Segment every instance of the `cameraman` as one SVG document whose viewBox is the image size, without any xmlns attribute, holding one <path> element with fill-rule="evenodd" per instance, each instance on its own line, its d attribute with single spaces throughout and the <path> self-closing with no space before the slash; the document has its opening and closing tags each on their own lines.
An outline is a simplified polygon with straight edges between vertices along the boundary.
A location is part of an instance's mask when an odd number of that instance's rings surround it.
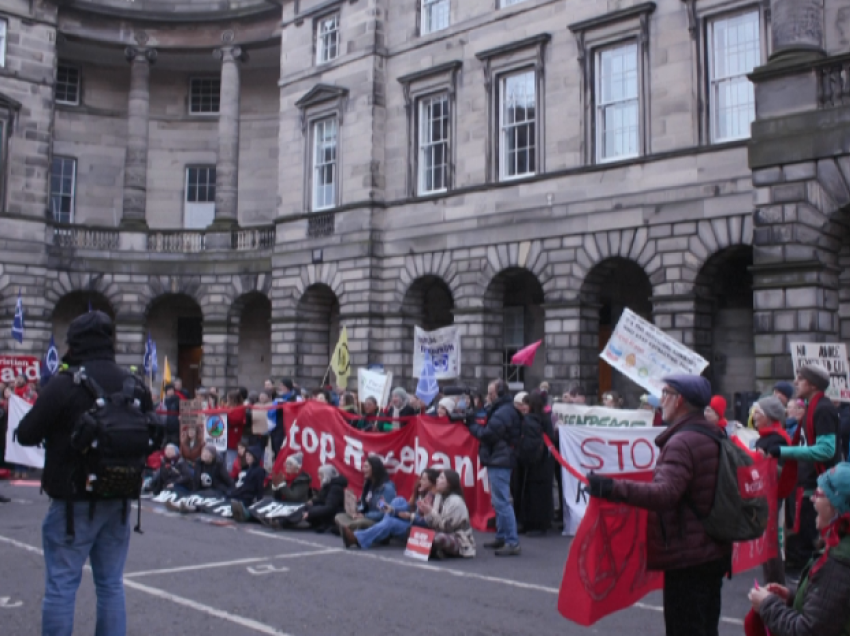
<svg viewBox="0 0 850 636">
<path fill-rule="evenodd" d="M 25 446 L 45 445 L 45 464 L 41 484 L 51 501 L 42 529 L 46 577 L 46 588 L 42 609 L 42 634 L 52 636 L 70 636 L 73 632 L 75 598 L 86 560 L 90 559 L 98 596 L 96 633 L 123 636 L 126 631 L 126 614 L 123 583 L 123 571 L 128 549 L 131 526 L 128 520 L 129 508 L 123 500 L 99 500 L 93 510 L 85 500 L 86 475 L 77 470 L 77 454 L 71 445 L 72 432 L 79 417 L 93 405 L 94 398 L 83 385 L 76 385 L 70 373 L 60 373 L 51 379 L 34 405 L 21 422 L 17 431 L 18 441 Z M 115 363 L 113 323 L 104 312 L 90 311 L 72 320 L 67 333 L 68 350 L 62 361 L 73 367 L 84 366 L 87 374 L 108 394 L 121 392 L 129 373 Z M 137 385 L 142 410 L 149 413 L 153 408 L 150 393 Z M 69 534 L 66 514 L 72 511 L 74 534 Z"/>
<path fill-rule="evenodd" d="M 482 426 L 473 420 L 468 422 L 470 433 L 480 441 L 479 456 L 481 464 L 487 468 L 492 503 L 496 516 L 496 541 L 484 544 L 484 548 L 495 549 L 498 556 L 514 556 L 520 554 L 520 549 L 515 515 L 510 499 L 511 472 L 516 464 L 513 447 L 519 436 L 521 421 L 520 415 L 514 406 L 505 382 L 499 378 L 488 385 L 488 396 L 490 404 L 486 416 L 486 425 Z"/>
</svg>

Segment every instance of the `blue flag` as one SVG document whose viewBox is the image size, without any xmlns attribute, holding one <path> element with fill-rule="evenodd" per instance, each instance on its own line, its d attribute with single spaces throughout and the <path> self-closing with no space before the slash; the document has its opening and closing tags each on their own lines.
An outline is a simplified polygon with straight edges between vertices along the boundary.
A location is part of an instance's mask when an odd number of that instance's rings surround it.
<svg viewBox="0 0 850 636">
<path fill-rule="evenodd" d="M 12 328 L 12 336 L 17 342 L 22 343 L 24 336 L 24 311 L 22 301 L 21 293 L 19 288 L 19 292 L 16 304 Z"/>
<path fill-rule="evenodd" d="M 415 394 L 418 398 L 422 400 L 424 404 L 429 405 L 439 392 L 439 388 L 433 363 L 431 356 L 426 353 L 424 357 L 423 368 L 417 386 Z"/>
<path fill-rule="evenodd" d="M 144 367 L 145 375 L 152 377 L 156 376 L 158 372 L 157 356 L 156 343 L 151 339 L 150 332 L 145 345 L 144 362 Z"/>
<path fill-rule="evenodd" d="M 51 337 L 47 351 L 42 362 L 41 375 L 41 379 L 40 381 L 42 386 L 46 385 L 50 378 L 58 372 L 59 368 L 59 356 L 57 347 L 56 347 L 54 338 L 51 334 Z"/>
</svg>

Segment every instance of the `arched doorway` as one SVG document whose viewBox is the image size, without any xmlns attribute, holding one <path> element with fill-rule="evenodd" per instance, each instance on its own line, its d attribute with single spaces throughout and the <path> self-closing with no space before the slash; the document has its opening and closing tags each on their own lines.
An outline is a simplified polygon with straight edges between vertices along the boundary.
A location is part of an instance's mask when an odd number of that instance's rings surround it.
<svg viewBox="0 0 850 636">
<path fill-rule="evenodd" d="M 753 304 L 753 279 L 750 269 L 753 263 L 753 251 L 751 246 L 739 245 L 727 248 L 711 256 L 700 271 L 695 282 L 697 318 L 695 328 L 696 350 L 710 362 L 705 374 L 711 382 L 713 391 L 726 397 L 728 404 L 732 406 L 734 393 L 755 391 L 755 366 Z"/>
<path fill-rule="evenodd" d="M 518 350 L 531 343 L 543 339 L 545 331 L 544 294 L 541 284 L 533 273 L 523 268 L 508 268 L 496 275 L 490 283 L 485 293 L 484 306 L 502 319 L 484 326 L 488 345 L 485 349 L 488 366 L 495 366 L 501 371 L 498 375 L 506 380 L 512 390 L 530 389 L 538 386 L 544 378 L 546 353 L 544 344 L 537 352 L 533 367 L 517 367 L 510 364 L 511 358 Z"/>
<path fill-rule="evenodd" d="M 454 324 L 454 300 L 450 288 L 442 278 L 432 275 L 425 275 L 414 280 L 405 294 L 402 304 L 404 335 L 402 342 L 402 369 L 398 379 L 399 384 L 406 385 L 413 381 L 411 376 L 419 377 L 412 367 L 414 332 L 415 325 L 426 331 L 432 331 Z"/>
<path fill-rule="evenodd" d="M 231 333 L 236 335 L 236 345 L 230 356 L 233 368 L 231 376 L 237 385 L 246 387 L 250 390 L 262 387 L 265 380 L 270 376 L 271 366 L 271 301 L 261 292 L 252 292 L 239 297 L 232 306 L 230 319 Z"/>
<path fill-rule="evenodd" d="M 203 314 L 197 302 L 186 294 L 165 294 L 154 299 L 148 309 L 146 320 L 146 331 L 156 343 L 157 347 L 159 373 L 161 378 L 164 371 L 164 361 L 167 356 L 173 377 L 180 377 L 186 390 L 192 395 L 201 382 L 201 369 L 203 354 Z"/>
<path fill-rule="evenodd" d="M 640 396 L 647 391 L 612 369 L 609 364 L 597 356 L 603 350 L 624 310 L 628 308 L 652 323 L 652 286 L 648 276 L 640 265 L 631 260 L 617 257 L 602 261 L 590 270 L 581 288 L 582 310 L 582 368 L 586 369 L 582 381 L 589 396 L 600 396 L 606 391 L 615 390 L 622 396 L 627 407 L 636 407 Z"/>
<path fill-rule="evenodd" d="M 74 319 L 90 310 L 103 311 L 114 321 L 114 311 L 108 299 L 101 292 L 91 291 L 76 291 L 65 295 L 55 305 L 52 316 L 52 333 L 60 355 L 64 355 L 66 348 L 66 339 L 68 327 Z"/>
<path fill-rule="evenodd" d="M 339 302 L 331 288 L 323 284 L 314 284 L 307 288 L 297 304 L 296 376 L 305 388 L 317 387 L 325 376 L 330 360 L 331 354 L 339 336 L 340 329 L 339 318 Z"/>
</svg>

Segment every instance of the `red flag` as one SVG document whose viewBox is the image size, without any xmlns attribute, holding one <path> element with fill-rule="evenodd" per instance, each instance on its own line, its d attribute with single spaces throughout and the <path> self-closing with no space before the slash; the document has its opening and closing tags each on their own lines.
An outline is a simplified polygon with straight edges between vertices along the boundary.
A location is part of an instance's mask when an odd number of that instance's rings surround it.
<svg viewBox="0 0 850 636">
<path fill-rule="evenodd" d="M 540 340 L 519 350 L 511 359 L 511 364 L 518 366 L 530 366 L 533 364 L 537 349 L 541 346 L 543 340 Z"/>
</svg>

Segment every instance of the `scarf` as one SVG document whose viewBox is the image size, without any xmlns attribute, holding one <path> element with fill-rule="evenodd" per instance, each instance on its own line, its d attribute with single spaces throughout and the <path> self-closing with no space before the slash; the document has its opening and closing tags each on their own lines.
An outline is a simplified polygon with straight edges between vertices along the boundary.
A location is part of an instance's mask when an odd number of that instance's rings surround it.
<svg viewBox="0 0 850 636">
<path fill-rule="evenodd" d="M 790 446 L 792 442 L 791 438 L 781 423 L 775 421 L 770 423 L 770 425 L 761 427 L 758 431 L 760 437 L 764 437 L 773 434 L 779 434 L 786 442 Z"/>
<path fill-rule="evenodd" d="M 799 446 L 802 438 L 802 433 L 805 427 L 807 444 L 814 443 L 815 432 L 814 423 L 814 413 L 818 404 L 824 396 L 824 392 L 818 392 L 809 402 L 804 421 L 798 424 L 791 446 Z M 787 460 L 779 479 L 778 494 L 780 499 L 788 498 L 796 488 L 798 469 L 797 460 Z M 820 463 L 814 463 L 816 474 L 821 475 L 827 467 Z M 802 489 L 799 489 L 797 495 L 797 509 L 801 506 Z M 795 526 L 799 525 L 799 514 Z"/>
<path fill-rule="evenodd" d="M 829 551 L 840 543 L 842 538 L 850 532 L 850 513 L 844 513 L 833 520 L 828 527 L 821 532 L 825 545 L 823 553 L 816 563 L 812 567 L 809 576 L 810 580 L 813 575 L 823 566 L 827 559 Z"/>
</svg>

